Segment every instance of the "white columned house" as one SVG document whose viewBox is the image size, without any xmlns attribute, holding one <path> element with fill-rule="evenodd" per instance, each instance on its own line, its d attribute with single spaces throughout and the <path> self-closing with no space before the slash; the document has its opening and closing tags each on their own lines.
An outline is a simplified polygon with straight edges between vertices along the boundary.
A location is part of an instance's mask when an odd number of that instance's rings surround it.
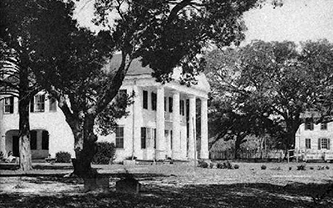
<svg viewBox="0 0 333 208">
<path fill-rule="evenodd" d="M 127 108 L 129 115 L 117 121 L 118 125 L 116 133 L 106 136 L 99 136 L 99 141 L 106 141 L 115 143 L 116 147 L 116 161 L 121 161 L 127 158 L 135 158 L 141 160 L 163 160 L 168 158 L 176 160 L 191 160 L 199 156 L 203 159 L 208 159 L 207 101 L 210 87 L 204 73 L 197 76 L 198 84 L 189 87 L 185 85 L 180 85 L 180 69 L 174 69 L 173 80 L 167 83 L 163 84 L 156 82 L 155 78 L 151 76 L 152 70 L 148 67 L 142 67 L 140 62 L 137 58 L 132 63 L 124 80 L 120 90 L 121 92 L 130 94 L 134 93 L 133 104 Z M 42 91 L 35 98 L 31 106 L 32 110 L 30 116 L 31 129 L 34 135 L 33 144 L 33 158 L 45 158 L 50 154 L 53 158 L 57 152 L 62 151 L 70 152 L 74 158 L 74 141 L 72 133 L 67 123 L 63 114 L 54 101 L 49 99 Z M 7 153 L 14 150 L 18 152 L 15 141 L 18 134 L 18 122 L 17 101 L 10 103 L 11 99 L 7 99 L 7 105 L 4 104 L 4 100 L 0 101 L 0 133 L 1 137 L 0 144 L 0 151 Z M 201 100 L 201 135 L 198 137 L 200 145 L 197 149 L 196 132 L 196 100 Z M 120 56 L 116 55 L 106 67 L 112 70 L 117 69 L 120 62 Z M 9 110 L 13 108 L 13 113 Z"/>
</svg>

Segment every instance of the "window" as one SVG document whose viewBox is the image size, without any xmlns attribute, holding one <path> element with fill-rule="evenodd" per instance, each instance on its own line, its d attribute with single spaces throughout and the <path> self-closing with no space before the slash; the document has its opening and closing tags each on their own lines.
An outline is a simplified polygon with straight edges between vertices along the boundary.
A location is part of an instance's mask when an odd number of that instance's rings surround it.
<svg viewBox="0 0 333 208">
<path fill-rule="evenodd" d="M 141 149 L 146 149 L 146 128 L 145 127 L 141 127 Z"/>
<path fill-rule="evenodd" d="M 151 147 L 152 147 L 152 129 L 150 128 L 146 128 L 146 148 Z"/>
<path fill-rule="evenodd" d="M 157 94 L 153 92 L 151 94 L 151 100 L 152 110 L 156 111 L 157 105 Z"/>
<path fill-rule="evenodd" d="M 305 122 L 305 130 L 313 130 L 314 128 L 314 126 L 312 118 L 307 118 Z"/>
<path fill-rule="evenodd" d="M 8 113 L 12 114 L 14 111 L 14 97 L 6 97 L 4 100 L 4 113 Z"/>
<path fill-rule="evenodd" d="M 40 95 L 36 95 L 31 101 L 30 106 L 30 111 L 33 112 L 44 112 L 45 110 L 45 95 L 43 94 L 38 94 Z"/>
<path fill-rule="evenodd" d="M 34 130 L 30 132 L 30 146 L 31 150 L 36 150 L 37 148 L 37 131 Z"/>
<path fill-rule="evenodd" d="M 144 109 L 148 109 L 148 92 L 144 90 L 143 93 L 143 107 Z"/>
<path fill-rule="evenodd" d="M 306 138 L 305 141 L 305 145 L 306 149 L 311 149 L 311 139 L 310 138 Z"/>
<path fill-rule="evenodd" d="M 49 150 L 49 135 L 48 131 L 42 131 L 42 150 Z"/>
<path fill-rule="evenodd" d="M 184 100 L 180 100 L 180 115 L 183 115 L 184 117 L 185 113 L 185 104 Z"/>
<path fill-rule="evenodd" d="M 55 98 L 50 98 L 49 101 L 49 111 L 52 112 L 53 112 L 57 111 L 57 103 Z"/>
<path fill-rule="evenodd" d="M 173 98 L 171 97 L 169 97 L 169 112 L 173 112 Z"/>
<path fill-rule="evenodd" d="M 124 148 L 124 127 L 120 126 L 116 127 L 116 148 Z"/>
<path fill-rule="evenodd" d="M 323 149 L 328 149 L 329 151 L 330 147 L 330 139 L 324 138 L 319 138 L 318 141 L 318 150 Z"/>
<path fill-rule="evenodd" d="M 319 129 L 323 130 L 327 130 L 327 123 L 321 123 L 321 128 Z"/>
</svg>

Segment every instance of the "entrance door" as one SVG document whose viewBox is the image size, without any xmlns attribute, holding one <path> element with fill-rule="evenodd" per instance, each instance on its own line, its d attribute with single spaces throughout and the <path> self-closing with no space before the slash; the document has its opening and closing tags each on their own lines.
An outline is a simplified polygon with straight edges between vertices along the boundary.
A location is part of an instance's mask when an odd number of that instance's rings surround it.
<svg viewBox="0 0 333 208">
<path fill-rule="evenodd" d="M 18 136 L 14 136 L 12 137 L 13 143 L 11 144 L 13 144 L 12 148 L 13 152 L 13 156 L 19 157 L 19 138 Z"/>
</svg>

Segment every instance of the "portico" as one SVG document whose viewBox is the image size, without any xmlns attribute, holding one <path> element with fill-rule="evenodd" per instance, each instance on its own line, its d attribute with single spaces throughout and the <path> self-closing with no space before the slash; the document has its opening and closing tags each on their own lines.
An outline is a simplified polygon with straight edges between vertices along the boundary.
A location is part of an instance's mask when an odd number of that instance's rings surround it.
<svg viewBox="0 0 333 208">
<path fill-rule="evenodd" d="M 133 116 L 133 140 L 132 147 L 134 156 L 139 159 L 150 160 L 163 160 L 170 158 L 174 160 L 192 160 L 196 158 L 204 159 L 208 159 L 208 143 L 207 98 L 207 93 L 193 88 L 178 84 L 174 82 L 163 84 L 141 79 L 135 79 L 135 85 L 131 86 L 136 95 L 134 100 L 132 116 Z M 197 112 L 200 116 L 201 132 L 198 139 L 196 139 L 196 116 Z M 200 100 L 201 105 L 197 107 L 197 100 Z M 201 143 L 197 150 L 196 143 Z M 196 107 L 200 111 L 198 113 Z"/>
</svg>

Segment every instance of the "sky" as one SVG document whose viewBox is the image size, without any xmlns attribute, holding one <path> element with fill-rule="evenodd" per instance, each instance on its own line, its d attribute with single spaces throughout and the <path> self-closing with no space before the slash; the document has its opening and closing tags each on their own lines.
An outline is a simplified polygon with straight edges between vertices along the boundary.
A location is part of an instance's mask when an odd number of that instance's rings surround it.
<svg viewBox="0 0 333 208">
<path fill-rule="evenodd" d="M 281 7 L 277 7 L 274 9 L 271 5 L 267 5 L 260 9 L 256 9 L 246 12 L 244 16 L 245 23 L 248 29 L 246 32 L 246 38 L 245 43 L 251 42 L 251 40 L 258 39 L 266 41 L 281 41 L 288 40 L 296 42 L 311 40 L 316 40 L 325 38 L 332 42 L 333 42 L 333 0 L 284 0 L 284 5 Z"/>
<path fill-rule="evenodd" d="M 272 5 L 268 4 L 261 8 L 254 9 L 244 13 L 244 17 L 245 23 L 248 29 L 245 33 L 246 38 L 243 44 L 250 43 L 253 39 L 258 39 L 266 41 L 281 41 L 288 40 L 296 42 L 311 40 L 316 40 L 325 38 L 333 43 L 333 0 L 283 0 L 285 4 L 281 7 L 272 8 L 274 7 Z M 86 26 L 91 25 L 90 20 L 93 16 L 93 0 L 82 1 L 78 7 L 76 16 L 81 24 Z"/>
</svg>

